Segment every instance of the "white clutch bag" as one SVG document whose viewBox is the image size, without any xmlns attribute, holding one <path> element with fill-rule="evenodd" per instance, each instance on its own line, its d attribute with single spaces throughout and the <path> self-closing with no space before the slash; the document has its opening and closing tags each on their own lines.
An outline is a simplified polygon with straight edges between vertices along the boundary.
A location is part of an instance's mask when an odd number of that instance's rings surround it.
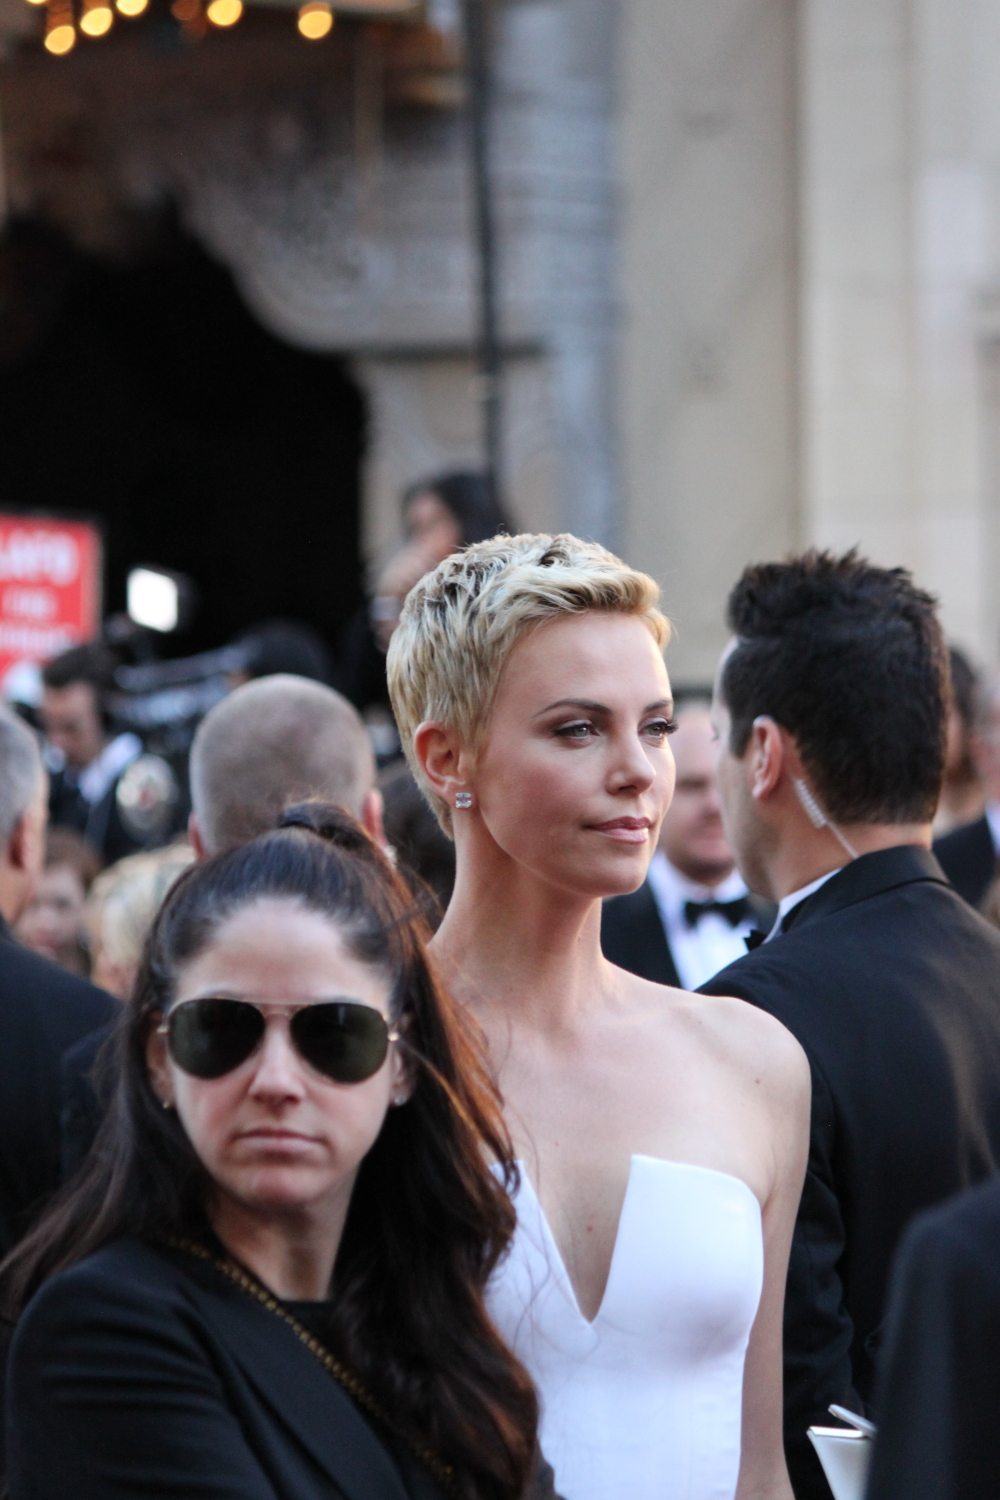
<svg viewBox="0 0 1000 1500">
<path fill-rule="evenodd" d="M 863 1500 L 875 1428 L 873 1424 L 844 1408 L 831 1406 L 831 1413 L 851 1425 L 846 1427 L 809 1427 L 808 1435 L 817 1453 L 835 1500 Z"/>
</svg>

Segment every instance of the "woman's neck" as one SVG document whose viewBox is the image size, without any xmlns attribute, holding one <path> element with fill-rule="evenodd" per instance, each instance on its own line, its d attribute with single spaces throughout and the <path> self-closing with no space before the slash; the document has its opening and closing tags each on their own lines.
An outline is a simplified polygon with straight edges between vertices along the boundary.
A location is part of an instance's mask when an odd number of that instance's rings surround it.
<svg viewBox="0 0 1000 1500">
<path fill-rule="evenodd" d="M 329 1297 L 334 1265 L 342 1236 L 353 1185 L 353 1180 L 333 1204 L 270 1213 L 252 1209 L 220 1191 L 207 1212 L 213 1230 L 227 1251 L 282 1300 L 317 1301 Z"/>
<path fill-rule="evenodd" d="M 570 1021 L 577 1014 L 601 1002 L 613 972 L 603 958 L 600 945 L 601 899 L 561 890 L 538 880 L 524 867 L 502 855 L 493 859 L 464 858 L 460 849 L 455 891 L 431 947 L 451 991 L 476 1010 L 502 1008 L 507 1019 L 519 1018 L 526 1024 L 545 1029 Z"/>
</svg>

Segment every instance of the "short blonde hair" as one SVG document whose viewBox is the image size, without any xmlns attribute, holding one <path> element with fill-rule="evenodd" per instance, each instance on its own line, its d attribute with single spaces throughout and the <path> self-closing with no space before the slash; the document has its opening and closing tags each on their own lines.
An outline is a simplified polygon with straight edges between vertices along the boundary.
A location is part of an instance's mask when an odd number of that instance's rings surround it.
<svg viewBox="0 0 1000 1500">
<path fill-rule="evenodd" d="M 414 774 L 447 833 L 451 831 L 451 808 L 431 790 L 413 754 L 413 737 L 419 724 L 430 719 L 446 724 L 474 751 L 481 743 L 506 661 L 513 647 L 529 629 L 559 615 L 597 610 L 637 616 L 646 624 L 661 650 L 669 639 L 670 625 L 658 608 L 659 588 L 652 578 L 627 566 L 604 547 L 569 535 L 525 534 L 514 536 L 500 535 L 451 555 L 411 589 L 389 647 L 387 667 L 390 694 L 403 748 Z"/>
<path fill-rule="evenodd" d="M 137 970 L 146 938 L 164 898 L 174 883 L 195 860 L 194 849 L 184 841 L 124 857 L 96 878 L 91 887 L 84 918 L 95 968 L 101 963 L 117 971 L 130 974 Z"/>
</svg>

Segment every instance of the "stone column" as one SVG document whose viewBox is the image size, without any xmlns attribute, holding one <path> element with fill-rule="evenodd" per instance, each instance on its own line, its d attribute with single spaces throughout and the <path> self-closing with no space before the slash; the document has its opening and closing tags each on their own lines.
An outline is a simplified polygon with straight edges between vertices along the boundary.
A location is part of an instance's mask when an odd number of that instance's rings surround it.
<svg viewBox="0 0 1000 1500">
<path fill-rule="evenodd" d="M 724 637 L 723 612 L 727 591 L 747 561 L 782 554 L 798 540 L 796 303 L 795 0 L 731 0 L 710 6 L 685 0 L 629 0 L 623 5 L 620 77 L 621 271 L 620 413 L 627 498 L 623 544 L 625 555 L 657 576 L 678 634 L 667 659 L 678 682 L 710 682 Z"/>
<path fill-rule="evenodd" d="M 803 417 L 806 537 L 839 550 L 855 544 L 882 564 L 905 564 L 941 598 L 948 634 L 982 660 L 996 660 L 1000 603 L 997 531 L 1000 382 L 997 377 L 998 291 L 1000 284 L 1000 4 L 997 0 L 804 0 L 802 36 Z"/>
</svg>

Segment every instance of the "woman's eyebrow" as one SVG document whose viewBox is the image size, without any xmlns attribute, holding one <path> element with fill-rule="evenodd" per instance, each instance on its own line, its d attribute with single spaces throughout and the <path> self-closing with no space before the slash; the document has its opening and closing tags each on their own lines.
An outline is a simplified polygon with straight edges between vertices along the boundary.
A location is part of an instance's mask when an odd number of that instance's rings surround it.
<svg viewBox="0 0 1000 1500">
<path fill-rule="evenodd" d="M 607 715 L 612 713 L 612 709 L 606 705 L 588 700 L 568 698 L 554 702 L 537 712 L 533 717 L 539 717 L 559 707 L 571 707 L 583 710 Z"/>
<path fill-rule="evenodd" d="M 556 708 L 565 707 L 570 707 L 599 714 L 610 715 L 614 712 L 609 706 L 595 701 L 571 698 L 567 698 L 554 702 L 536 713 L 533 717 L 540 717 Z M 673 698 L 664 698 L 646 706 L 643 710 L 643 714 L 664 710 L 670 712 L 673 708 Z"/>
</svg>

